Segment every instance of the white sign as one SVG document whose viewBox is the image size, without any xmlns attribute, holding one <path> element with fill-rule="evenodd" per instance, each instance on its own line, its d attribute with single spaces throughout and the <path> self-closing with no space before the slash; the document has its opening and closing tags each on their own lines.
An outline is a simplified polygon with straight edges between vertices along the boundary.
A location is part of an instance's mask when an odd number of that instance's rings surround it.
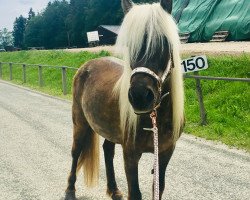
<svg viewBox="0 0 250 200">
<path fill-rule="evenodd" d="M 181 66 L 182 64 L 183 73 L 187 73 L 197 71 L 203 70 L 208 68 L 208 64 L 207 59 L 205 55 L 200 55 L 202 56 L 197 56 L 186 59 L 182 61 Z"/>
<path fill-rule="evenodd" d="M 94 31 L 90 32 L 87 32 L 87 34 L 88 42 L 92 42 L 99 41 L 99 36 L 98 31 Z"/>
</svg>

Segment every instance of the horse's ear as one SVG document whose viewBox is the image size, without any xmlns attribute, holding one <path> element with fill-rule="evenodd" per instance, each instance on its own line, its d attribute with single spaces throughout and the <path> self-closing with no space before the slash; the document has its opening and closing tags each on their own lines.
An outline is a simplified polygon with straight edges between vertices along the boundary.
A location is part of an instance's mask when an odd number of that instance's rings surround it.
<svg viewBox="0 0 250 200">
<path fill-rule="evenodd" d="M 172 0 L 160 0 L 160 4 L 164 10 L 170 14 L 171 14 L 172 10 Z"/>
<path fill-rule="evenodd" d="M 132 7 L 133 6 L 133 2 L 130 0 L 122 0 L 122 6 L 124 14 L 128 13 L 129 11 Z"/>
</svg>

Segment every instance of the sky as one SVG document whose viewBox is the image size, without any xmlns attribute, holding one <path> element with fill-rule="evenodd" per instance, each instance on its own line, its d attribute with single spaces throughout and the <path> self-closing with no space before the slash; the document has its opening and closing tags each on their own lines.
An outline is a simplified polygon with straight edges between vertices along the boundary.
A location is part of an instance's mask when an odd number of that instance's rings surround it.
<svg viewBox="0 0 250 200">
<path fill-rule="evenodd" d="M 14 30 L 13 29 L 13 24 L 15 20 L 15 18 L 20 16 L 21 15 L 25 16 L 23 17 L 28 17 L 28 13 L 31 7 L 35 13 L 41 12 L 46 6 L 49 1 L 52 1 L 50 0 L 0 0 L 0 30 L 4 29 L 2 28 L 6 28 L 10 31 Z"/>
</svg>

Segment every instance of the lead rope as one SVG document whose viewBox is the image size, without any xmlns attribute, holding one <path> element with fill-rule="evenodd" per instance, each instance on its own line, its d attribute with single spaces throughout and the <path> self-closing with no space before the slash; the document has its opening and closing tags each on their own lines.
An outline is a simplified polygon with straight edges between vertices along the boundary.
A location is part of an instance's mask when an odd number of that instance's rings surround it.
<svg viewBox="0 0 250 200">
<path fill-rule="evenodd" d="M 152 121 L 153 128 L 144 128 L 144 130 L 151 131 L 153 132 L 154 142 L 154 200 L 159 200 L 159 166 L 158 149 L 158 135 L 157 120 L 156 122 L 157 117 L 157 113 L 155 109 L 154 109 L 150 115 L 150 117 Z"/>
</svg>

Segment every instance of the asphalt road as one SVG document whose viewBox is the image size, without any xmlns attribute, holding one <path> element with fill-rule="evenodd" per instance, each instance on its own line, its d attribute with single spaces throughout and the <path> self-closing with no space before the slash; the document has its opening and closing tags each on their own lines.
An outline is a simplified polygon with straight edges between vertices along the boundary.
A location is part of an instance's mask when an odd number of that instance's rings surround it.
<svg viewBox="0 0 250 200">
<path fill-rule="evenodd" d="M 63 199 L 66 182 L 71 163 L 70 151 L 72 140 L 71 106 L 70 102 L 57 99 L 7 84 L 0 81 L 0 200 L 58 200 Z M 166 188 L 163 199 L 184 200 L 209 200 L 225 200 L 229 199 L 236 200 L 250 200 L 250 155 L 241 151 L 230 149 L 223 145 L 210 142 L 184 134 L 178 142 L 177 147 L 171 160 L 167 171 Z M 97 200 L 108 199 L 105 193 L 106 189 L 105 173 L 103 155 L 101 161 L 100 181 L 99 186 L 93 189 L 88 189 L 83 186 L 82 174 L 78 177 L 77 188 L 77 195 L 80 200 Z M 139 170 L 141 191 L 145 200 L 151 199 L 151 190 L 152 176 L 150 173 L 153 163 L 153 156 L 149 154 L 144 154 L 141 160 Z M 117 176 L 117 180 L 121 190 L 126 194 L 127 191 L 121 151 L 121 147 L 117 145 L 115 160 L 115 168 Z"/>
</svg>

